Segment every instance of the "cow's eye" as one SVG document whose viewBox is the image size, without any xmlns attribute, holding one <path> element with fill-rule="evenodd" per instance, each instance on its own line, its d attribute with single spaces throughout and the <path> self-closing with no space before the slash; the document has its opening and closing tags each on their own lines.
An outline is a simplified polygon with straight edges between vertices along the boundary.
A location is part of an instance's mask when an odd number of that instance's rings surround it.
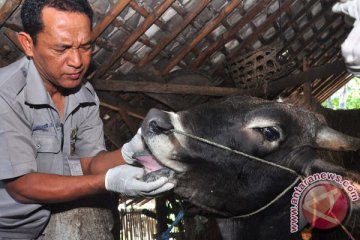
<svg viewBox="0 0 360 240">
<path fill-rule="evenodd" d="M 274 127 L 266 127 L 262 128 L 257 128 L 258 131 L 261 132 L 265 139 L 269 141 L 276 141 L 280 139 L 280 132 Z"/>
</svg>

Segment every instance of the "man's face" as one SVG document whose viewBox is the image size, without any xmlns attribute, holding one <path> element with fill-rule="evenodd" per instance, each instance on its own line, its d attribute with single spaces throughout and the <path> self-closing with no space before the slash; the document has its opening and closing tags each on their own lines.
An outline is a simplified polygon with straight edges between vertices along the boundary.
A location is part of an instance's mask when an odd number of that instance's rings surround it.
<svg viewBox="0 0 360 240">
<path fill-rule="evenodd" d="M 69 89 L 79 86 L 84 75 L 90 64 L 92 48 L 91 47 L 91 40 L 90 21 L 88 17 L 84 14 L 73 12 L 61 11 L 53 8 L 45 7 L 42 12 L 42 17 L 44 25 L 43 31 L 38 34 L 37 41 L 32 50 L 32 57 L 37 68 L 48 90 L 54 86 Z"/>
</svg>

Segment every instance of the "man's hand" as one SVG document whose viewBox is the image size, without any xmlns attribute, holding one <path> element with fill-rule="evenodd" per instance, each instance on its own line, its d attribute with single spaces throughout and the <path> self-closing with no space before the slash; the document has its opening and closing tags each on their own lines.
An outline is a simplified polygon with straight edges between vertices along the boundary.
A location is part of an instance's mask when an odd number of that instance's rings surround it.
<svg viewBox="0 0 360 240">
<path fill-rule="evenodd" d="M 139 167 L 135 167 L 130 165 L 124 164 L 126 165 L 121 165 L 108 170 L 105 177 L 105 188 L 110 191 L 117 192 L 124 196 L 131 197 L 152 197 L 171 190 L 174 186 L 174 184 L 168 182 L 168 179 L 164 177 L 152 182 L 145 182 L 141 180 L 144 173 L 143 169 Z"/>
<path fill-rule="evenodd" d="M 141 128 L 139 128 L 139 129 L 133 138 L 128 142 L 123 145 L 121 149 L 121 153 L 123 157 L 123 158 L 128 164 L 132 164 L 136 161 L 133 157 L 134 153 L 137 153 L 142 152 L 146 149 L 145 144 L 142 138 L 141 133 Z"/>
<path fill-rule="evenodd" d="M 360 49 L 358 45 L 360 41 L 360 0 L 342 0 L 333 6 L 332 11 L 338 13 L 344 13 L 350 17 L 355 19 L 354 26 L 352 30 L 346 39 L 343 43 L 341 47 L 342 54 L 346 63 L 348 71 L 355 76 L 360 76 Z"/>
</svg>

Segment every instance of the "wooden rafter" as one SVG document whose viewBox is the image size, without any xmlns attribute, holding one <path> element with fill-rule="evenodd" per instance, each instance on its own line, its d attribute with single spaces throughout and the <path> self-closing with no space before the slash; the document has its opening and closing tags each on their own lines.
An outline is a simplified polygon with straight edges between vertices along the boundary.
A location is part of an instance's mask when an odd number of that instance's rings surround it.
<svg viewBox="0 0 360 240">
<path fill-rule="evenodd" d="M 200 66 L 205 60 L 205 59 L 213 53 L 221 48 L 227 43 L 235 38 L 235 37 L 239 31 L 241 29 L 247 24 L 258 14 L 266 8 L 267 6 L 271 1 L 272 0 L 264 0 L 266 1 L 262 1 L 247 12 L 247 14 L 243 17 L 230 29 L 226 32 L 213 43 L 202 52 L 199 55 L 191 64 L 191 67 L 196 68 Z"/>
<path fill-rule="evenodd" d="M 288 0 L 283 3 L 282 4 L 279 11 L 276 11 L 269 16 L 268 17 L 266 21 L 260 26 L 259 25 L 256 31 L 255 31 L 250 35 L 238 46 L 230 53 L 228 57 L 232 58 L 238 55 L 247 45 L 252 44 L 257 40 L 260 35 L 264 33 L 265 30 L 269 28 L 269 26 L 283 13 L 281 12 L 287 11 L 290 7 L 294 1 Z"/>
<path fill-rule="evenodd" d="M 314 40 L 318 39 L 321 34 L 328 30 L 331 25 L 332 22 L 331 22 L 324 24 L 321 28 L 308 39 L 304 42 L 302 47 L 296 50 L 292 55 L 293 58 L 295 58 L 300 55 L 303 51 L 305 49 L 311 44 L 314 42 L 317 42 Z M 332 32 L 337 32 L 337 31 L 342 29 L 343 28 L 340 24 L 339 26 L 336 26 L 333 30 L 332 28 Z"/>
<path fill-rule="evenodd" d="M 232 0 L 228 5 L 224 7 L 222 11 L 202 29 L 190 43 L 185 45 L 182 49 L 180 49 L 176 56 L 161 70 L 161 74 L 164 75 L 166 74 L 184 58 L 191 50 L 195 48 L 198 43 L 206 36 L 218 26 L 224 18 L 236 8 L 241 2 L 240 0 Z"/>
<path fill-rule="evenodd" d="M 336 55 L 340 50 L 340 45 L 345 39 L 346 38 L 348 34 L 345 31 L 338 39 L 334 39 L 332 44 L 322 49 L 320 55 L 313 59 L 311 59 L 311 66 L 318 66 L 323 65 L 326 60 L 329 56 L 327 56 L 327 53 L 332 49 L 330 48 L 334 48 L 334 46 L 339 46 L 339 47 L 336 47 Z M 325 56 L 325 59 L 324 58 Z"/>
<path fill-rule="evenodd" d="M 118 0 L 118 1 L 113 7 L 105 16 L 101 21 L 100 23 L 96 25 L 92 32 L 92 33 L 91 37 L 94 42 L 101 34 L 111 23 L 124 9 L 131 1 L 132 0 Z"/>
<path fill-rule="evenodd" d="M 317 83 L 313 88 L 313 92 L 314 96 L 320 95 L 328 88 L 329 84 L 336 82 L 343 78 L 346 74 L 346 71 L 343 71 L 341 74 L 337 75 L 333 75 L 319 81 Z"/>
<path fill-rule="evenodd" d="M 176 28 L 174 28 L 172 32 L 164 37 L 152 50 L 152 51 L 147 54 L 146 55 L 138 64 L 138 67 L 142 67 L 147 64 L 153 59 L 157 56 L 157 54 L 169 44 L 185 27 L 189 25 L 194 18 L 205 8 L 210 1 L 211 0 L 203 0 L 205 1 L 200 1 L 200 2 L 194 9 L 194 11 L 190 12 Z"/>
<path fill-rule="evenodd" d="M 98 68 L 94 77 L 95 79 L 104 75 L 106 71 L 110 69 L 113 64 L 119 59 L 120 59 L 124 52 L 126 52 L 147 29 L 166 11 L 171 5 L 175 0 L 164 0 L 164 2 L 153 11 L 140 25 L 125 41 L 120 48 L 119 48 L 114 52 L 109 61 L 108 61 L 102 65 Z"/>
<path fill-rule="evenodd" d="M 349 80 L 353 78 L 353 76 L 345 71 L 344 73 L 335 78 L 332 78 L 332 81 L 328 83 L 332 85 L 328 86 L 328 88 L 325 88 L 316 95 L 319 97 L 317 97 L 321 102 L 324 101 L 340 88 L 342 86 L 348 82 Z M 334 84 L 331 84 L 332 82 Z"/>
<path fill-rule="evenodd" d="M 139 5 L 136 1 L 132 1 L 131 3 L 130 1 L 130 6 L 135 10 L 141 15 L 146 18 L 148 17 L 150 13 L 142 6 Z M 164 23 L 158 19 L 153 23 L 155 24 L 161 29 L 164 31 L 168 31 L 167 30 Z"/>
<path fill-rule="evenodd" d="M 307 3 L 305 7 L 300 10 L 296 15 L 291 16 L 289 20 L 282 28 L 283 29 L 293 28 L 296 33 L 296 35 L 300 36 L 300 31 L 302 35 L 306 29 L 310 26 L 311 22 L 315 22 L 322 17 L 325 12 L 329 10 L 325 8 L 320 9 L 322 10 L 312 18 L 312 21 L 310 21 L 303 26 L 301 30 L 299 27 L 296 23 L 296 21 L 302 17 L 305 14 L 310 11 L 314 4 L 318 3 L 318 0 L 313 0 L 308 3 Z M 273 35 L 275 36 L 270 37 L 268 41 L 269 42 L 271 42 L 275 40 L 275 39 L 279 37 L 278 35 Z M 290 45 L 292 44 L 291 40 L 290 42 L 285 40 L 285 42 Z M 285 12 L 289 14 L 289 11 Z M 297 38 L 292 38 L 292 40 L 293 40 Z"/>
</svg>

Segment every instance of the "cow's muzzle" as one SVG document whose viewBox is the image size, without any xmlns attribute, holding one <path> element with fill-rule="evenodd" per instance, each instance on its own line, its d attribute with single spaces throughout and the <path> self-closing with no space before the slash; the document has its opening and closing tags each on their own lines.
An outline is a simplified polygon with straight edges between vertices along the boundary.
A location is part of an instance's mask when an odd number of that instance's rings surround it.
<svg viewBox="0 0 360 240">
<path fill-rule="evenodd" d="M 143 134 L 147 135 L 151 135 L 155 134 L 156 135 L 169 133 L 170 130 L 174 129 L 173 124 L 172 126 L 170 118 L 168 114 L 168 113 L 162 111 L 158 109 L 152 108 L 149 112 L 144 120 L 142 124 L 142 130 Z"/>
</svg>

